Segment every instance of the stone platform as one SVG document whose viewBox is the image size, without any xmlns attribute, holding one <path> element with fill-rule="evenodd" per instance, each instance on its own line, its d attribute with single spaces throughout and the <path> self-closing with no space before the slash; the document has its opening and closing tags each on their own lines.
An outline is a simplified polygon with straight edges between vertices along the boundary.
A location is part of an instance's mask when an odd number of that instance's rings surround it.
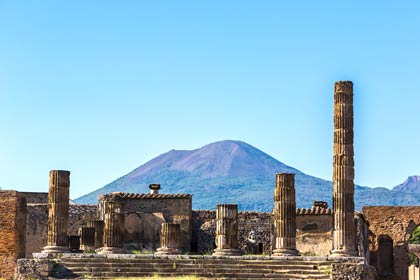
<svg viewBox="0 0 420 280">
<path fill-rule="evenodd" d="M 189 255 L 170 255 L 166 256 L 152 255 L 117 254 L 109 255 L 87 254 L 71 254 L 65 253 L 60 255 L 42 254 L 34 254 L 35 259 L 18 259 L 18 265 L 16 279 L 50 279 L 107 279 L 129 277 L 171 276 L 194 275 L 198 277 L 217 279 L 342 279 L 368 279 L 368 268 L 363 258 L 338 258 L 293 256 L 283 257 L 250 255 L 242 256 L 227 256 Z"/>
</svg>

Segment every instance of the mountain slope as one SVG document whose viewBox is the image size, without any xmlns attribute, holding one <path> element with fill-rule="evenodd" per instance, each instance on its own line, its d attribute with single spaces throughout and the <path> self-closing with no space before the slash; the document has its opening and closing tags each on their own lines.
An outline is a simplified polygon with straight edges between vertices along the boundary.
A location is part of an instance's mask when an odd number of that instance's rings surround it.
<svg viewBox="0 0 420 280">
<path fill-rule="evenodd" d="M 395 191 L 400 192 L 417 193 L 420 193 L 420 176 L 410 176 L 401 184 L 396 186 L 391 190 Z"/>
<path fill-rule="evenodd" d="M 246 143 L 239 141 L 226 140 L 209 144 L 201 148 L 189 151 L 172 150 L 153 159 L 120 178 L 105 186 L 76 200 L 79 203 L 96 203 L 98 198 L 102 194 L 117 191 L 141 193 L 148 192 L 148 183 L 160 183 L 162 187 L 161 193 L 188 193 L 193 194 L 193 209 L 213 209 L 217 203 L 238 203 L 240 210 L 271 211 L 273 204 L 273 195 L 275 180 L 275 173 L 292 173 L 296 174 L 295 180 L 297 207 L 311 207 L 313 200 L 320 200 L 327 201 L 331 206 L 331 182 L 308 175 L 275 159 L 262 151 Z M 355 196 L 356 208 L 360 209 L 362 205 L 400 205 L 415 204 L 420 202 L 420 195 L 395 192 L 384 188 L 371 188 L 356 186 Z"/>
</svg>

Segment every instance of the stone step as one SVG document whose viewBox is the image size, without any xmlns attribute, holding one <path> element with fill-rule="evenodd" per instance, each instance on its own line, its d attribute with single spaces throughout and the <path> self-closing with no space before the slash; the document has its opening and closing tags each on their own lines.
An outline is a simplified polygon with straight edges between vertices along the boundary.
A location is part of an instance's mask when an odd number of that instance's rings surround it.
<svg viewBox="0 0 420 280">
<path fill-rule="evenodd" d="M 304 275 L 309 274 L 324 274 L 324 272 L 319 270 L 309 269 L 274 269 L 276 270 L 268 269 L 240 269 L 218 268 L 211 269 L 193 268 L 144 268 L 128 267 L 114 268 L 110 267 L 106 268 L 88 267 L 80 267 L 76 268 L 67 268 L 75 274 L 80 275 L 87 273 L 99 271 L 104 272 L 121 272 L 126 273 L 147 272 L 154 273 L 152 272 L 161 273 L 178 273 L 193 274 L 202 272 L 221 273 L 250 273 L 277 274 L 300 274 Z"/>
<path fill-rule="evenodd" d="M 333 262 L 325 261 L 289 261 L 285 260 L 277 261 L 266 261 L 244 260 L 236 260 L 232 261 L 222 260 L 216 260 L 210 259 L 206 260 L 200 259 L 194 259 L 190 260 L 186 259 L 125 259 L 106 259 L 82 258 L 80 259 L 61 259 L 60 262 L 65 263 L 84 263 L 82 264 L 91 263 L 119 263 L 148 264 L 152 264 L 156 263 L 163 264 L 167 263 L 171 264 L 175 262 L 179 263 L 204 264 L 226 264 L 233 265 L 231 264 L 240 265 L 240 264 L 247 265 L 265 265 L 263 266 L 272 265 L 279 265 L 283 264 L 292 265 L 331 265 Z"/>
<path fill-rule="evenodd" d="M 290 264 L 273 264 L 269 265 L 265 264 L 212 264 L 201 263 L 199 264 L 178 262 L 164 263 L 149 263 L 145 264 L 143 263 L 139 265 L 138 263 L 114 263 L 110 262 L 102 263 L 91 263 L 69 262 L 61 263 L 65 266 L 74 268 L 79 267 L 111 267 L 119 268 L 117 267 L 139 267 L 162 268 L 183 267 L 188 267 L 211 268 L 218 268 L 225 267 L 229 268 L 258 269 L 262 268 L 271 269 L 305 269 L 303 268 L 312 269 L 317 269 L 326 265 L 320 265 Z"/>
<path fill-rule="evenodd" d="M 329 279 L 328 275 L 311 275 L 289 274 L 279 274 L 275 275 L 271 274 L 255 273 L 244 273 L 240 274 L 234 273 L 199 273 L 197 274 L 193 274 L 197 277 L 200 277 L 222 279 L 268 279 L 266 278 L 275 279 Z M 84 276 L 89 279 L 95 278 L 106 279 L 120 277 L 120 278 L 139 277 L 149 277 L 158 275 L 162 277 L 187 276 L 192 274 L 170 273 L 149 273 L 145 272 L 131 273 L 106 272 L 104 273 L 90 273 L 89 276 Z"/>
</svg>

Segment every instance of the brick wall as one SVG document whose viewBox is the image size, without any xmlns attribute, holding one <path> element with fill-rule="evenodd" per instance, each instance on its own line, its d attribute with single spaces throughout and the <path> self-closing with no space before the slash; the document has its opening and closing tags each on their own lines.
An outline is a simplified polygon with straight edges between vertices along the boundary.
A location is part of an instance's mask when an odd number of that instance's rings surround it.
<svg viewBox="0 0 420 280">
<path fill-rule="evenodd" d="M 14 272 L 16 265 L 17 258 L 23 258 L 25 255 L 26 209 L 26 198 L 15 191 L 0 191 L 0 271 L 0 278 L 13 279 Z"/>
<path fill-rule="evenodd" d="M 394 265 L 394 277 L 381 277 L 378 279 L 389 279 L 404 280 L 408 279 L 408 270 L 409 266 L 408 251 L 408 240 L 416 227 L 420 225 L 420 206 L 364 206 L 362 211 L 370 225 L 371 237 L 370 235 L 371 243 L 370 247 L 371 259 L 371 264 L 379 270 L 378 240 L 380 236 L 389 236 L 393 241 Z"/>
</svg>

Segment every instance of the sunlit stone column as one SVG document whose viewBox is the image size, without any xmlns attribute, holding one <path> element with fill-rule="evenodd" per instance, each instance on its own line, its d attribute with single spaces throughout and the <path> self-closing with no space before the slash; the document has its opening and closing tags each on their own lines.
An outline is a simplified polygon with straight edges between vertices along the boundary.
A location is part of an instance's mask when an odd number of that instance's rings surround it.
<svg viewBox="0 0 420 280">
<path fill-rule="evenodd" d="M 102 220 L 89 220 L 86 225 L 87 227 L 91 227 L 95 229 L 95 243 L 94 248 L 96 249 L 102 247 L 103 247 L 103 243 L 104 225 L 104 221 Z"/>
<path fill-rule="evenodd" d="M 216 212 L 216 238 L 215 242 L 217 247 L 214 251 L 213 255 L 218 256 L 228 256 L 241 255 L 241 252 L 239 248 L 238 237 L 238 206 L 235 204 L 218 204 Z"/>
<path fill-rule="evenodd" d="M 124 204 L 117 198 L 111 196 L 103 201 L 104 221 L 104 246 L 98 250 L 99 253 L 104 254 L 124 253 L 123 247 L 124 227 L 125 220 L 124 211 Z"/>
<path fill-rule="evenodd" d="M 179 247 L 180 229 L 180 225 L 178 224 L 164 223 L 161 224 L 160 241 L 160 248 L 157 249 L 157 253 L 155 254 L 162 255 L 170 255 L 179 254 L 180 252 Z"/>
<path fill-rule="evenodd" d="M 354 215 L 354 164 L 353 133 L 353 83 L 350 81 L 340 81 L 335 83 L 334 94 L 334 138 L 333 161 L 333 204 L 334 222 L 333 241 L 331 254 L 334 256 L 352 256 L 356 254 L 355 247 L 355 239 L 356 233 Z"/>
<path fill-rule="evenodd" d="M 62 170 L 51 170 L 49 174 L 50 178 L 49 184 L 48 203 L 48 230 L 47 245 L 42 251 L 46 253 L 60 253 L 69 251 L 68 244 L 68 234 L 67 236 L 69 213 L 69 200 L 70 172 Z"/>
<path fill-rule="evenodd" d="M 282 174 L 276 174 L 276 184 L 274 194 L 274 215 L 275 241 L 273 255 L 277 256 L 290 255 L 296 255 L 299 253 L 296 249 L 296 212 L 295 189 L 295 174 L 280 173 Z"/>
</svg>

